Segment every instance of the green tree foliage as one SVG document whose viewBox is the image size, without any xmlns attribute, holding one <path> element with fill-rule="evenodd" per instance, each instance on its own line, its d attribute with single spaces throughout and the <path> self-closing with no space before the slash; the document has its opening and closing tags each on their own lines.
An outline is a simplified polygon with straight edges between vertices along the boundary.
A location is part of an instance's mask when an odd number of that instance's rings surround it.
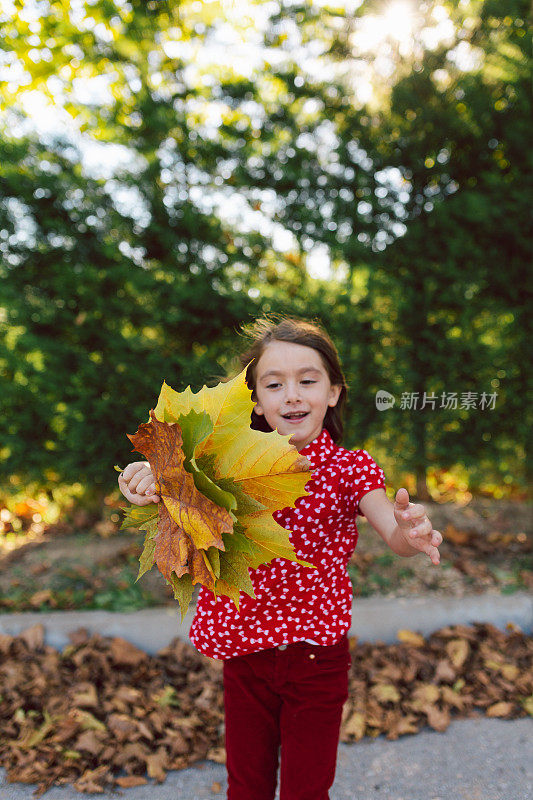
<svg viewBox="0 0 533 800">
<path fill-rule="evenodd" d="M 531 115 L 528 50 L 525 22 L 528 13 L 527 2 L 513 2 L 447 5 L 456 26 L 456 41 L 479 61 L 476 66 L 464 70 L 450 58 L 450 46 L 426 51 L 411 71 L 392 86 L 389 102 L 369 117 L 370 124 L 362 127 L 361 143 L 371 152 L 375 168 L 396 167 L 402 179 L 399 191 L 388 186 L 382 201 L 386 208 L 399 210 L 398 195 L 407 188 L 409 198 L 401 204 L 400 220 L 407 231 L 382 253 L 378 292 L 396 298 L 381 323 L 385 336 L 393 321 L 391 343 L 397 363 L 390 359 L 383 374 L 398 391 L 422 392 L 497 392 L 495 410 L 465 409 L 453 411 L 392 412 L 397 425 L 408 425 L 413 467 L 422 480 L 426 464 L 479 466 L 505 480 L 514 479 L 528 450 L 531 421 L 528 399 L 531 381 L 527 352 L 532 335 L 528 272 L 531 261 L 531 150 L 527 145 Z"/>
<path fill-rule="evenodd" d="M 2 476 L 90 481 L 106 488 L 115 482 L 108 465 L 136 457 L 125 439 L 154 404 L 154 391 L 165 379 L 178 390 L 211 382 L 234 364 L 238 325 L 265 310 L 320 317 L 338 345 L 351 392 L 345 445 L 361 446 L 370 438 L 416 473 L 422 495 L 427 464 L 478 466 L 502 478 L 519 476 L 527 434 L 527 349 L 531 324 L 524 300 L 528 255 L 529 106 L 524 2 L 422 3 L 416 10 L 427 22 L 437 4 L 453 19 L 453 42 L 396 53 L 391 79 L 382 79 L 367 106 L 355 98 L 352 81 L 358 56 L 350 38 L 364 16 L 385 7 L 381 0 L 362 4 L 356 13 L 302 2 L 274 7 L 263 35 L 264 63 L 245 74 L 233 68 L 231 45 L 209 69 L 190 74 L 213 45 L 212 35 L 228 10 L 224 3 L 81 1 L 73 5 L 58 2 L 16 3 L 18 14 L 1 18 L 0 43 L 8 76 L 0 102 L 0 304 L 2 387 Z M 381 387 L 393 392 L 499 391 L 495 411 L 376 411 L 373 394 Z M 74 122 L 65 134 L 34 131 L 27 118 L 36 101 L 28 89 L 43 93 Z M 330 282 L 309 279 L 310 253 L 324 247 L 333 264 Z M 276 251 L 268 221 L 293 235 L 294 246 L 284 254 Z M 464 45 L 479 61 L 465 68 L 450 54 Z M 245 38 L 255 27 L 244 13 L 230 21 Z M 324 69 L 307 71 L 301 53 L 318 58 Z M 87 167 L 87 145 L 104 166 L 93 172 Z M 257 212 L 254 229 L 243 210 Z M 233 216 L 223 214 L 238 200 Z"/>
<path fill-rule="evenodd" d="M 101 3 L 86 7 L 85 28 L 63 4 L 54 3 L 49 13 L 27 22 L 24 13 L 2 27 L 3 47 L 12 47 L 31 78 L 31 88 L 48 91 L 53 78 L 60 76 L 67 110 L 82 117 L 80 131 L 105 144 L 126 143 L 136 161 L 105 179 L 88 176 L 74 136 L 24 134 L 25 117 L 15 96 L 7 99 L 0 142 L 0 226 L 1 232 L 0 305 L 3 309 L 1 359 L 3 377 L 1 428 L 3 478 L 13 473 L 32 479 L 89 481 L 105 487 L 115 482 L 111 464 L 135 457 L 123 434 L 136 428 L 156 399 L 154 392 L 164 379 L 176 386 L 197 385 L 224 369 L 237 324 L 254 310 L 254 303 L 236 280 L 244 264 L 251 263 L 259 247 L 253 236 L 240 239 L 209 211 L 200 210 L 191 197 L 205 174 L 214 183 L 220 151 L 197 135 L 195 120 L 177 104 L 178 88 L 172 101 L 149 85 L 148 61 L 167 16 L 161 11 L 158 28 L 149 6 L 142 4 L 128 17 L 121 4 Z M 74 78 L 117 75 L 111 86 L 114 104 L 76 100 Z M 40 60 L 34 53 L 51 51 L 53 60 Z M 179 73 L 174 71 L 173 82 L 179 84 Z"/>
<path fill-rule="evenodd" d="M 349 422 L 349 435 L 374 437 L 384 451 L 401 452 L 402 461 L 417 475 L 419 495 L 424 496 L 427 464 L 447 467 L 460 463 L 509 482 L 522 473 L 530 426 L 527 346 L 531 338 L 531 312 L 527 301 L 528 269 L 531 261 L 530 224 L 531 150 L 527 143 L 531 117 L 528 46 L 525 34 L 526 2 L 424 3 L 416 10 L 421 21 L 406 55 L 397 54 L 390 82 L 383 79 L 370 104 L 361 107 L 345 79 L 312 86 L 321 111 L 314 133 L 327 126 L 331 143 L 327 157 L 309 158 L 303 142 L 299 150 L 289 130 L 284 138 L 296 166 L 281 172 L 279 152 L 269 156 L 266 172 L 276 193 L 284 196 L 283 213 L 286 226 L 327 245 L 333 258 L 347 266 L 347 279 L 338 292 L 349 300 L 336 305 L 332 325 L 344 338 L 341 350 L 356 392 Z M 351 40 L 354 25 L 339 13 L 327 12 L 322 18 L 327 59 L 342 63 L 345 78 L 353 75 Z M 453 38 L 432 47 L 421 45 L 420 29 L 429 23 L 436 7 L 453 21 Z M 418 395 L 418 409 L 395 408 L 384 415 L 374 408 L 373 396 L 378 387 L 390 390 L 399 400 L 403 392 Z M 318 36 L 316 17 L 291 4 L 280 15 L 303 28 L 304 42 Z M 390 4 L 377 0 L 362 5 L 357 13 L 384 12 Z M 450 410 L 440 407 L 443 393 L 457 393 L 458 407 Z M 481 394 L 498 393 L 495 409 L 480 409 Z M 473 406 L 467 408 L 467 392 L 477 394 Z M 422 409 L 423 396 L 439 398 Z M 307 83 L 298 90 L 302 96 L 310 93 Z M 294 78 L 286 90 L 294 94 Z"/>
</svg>

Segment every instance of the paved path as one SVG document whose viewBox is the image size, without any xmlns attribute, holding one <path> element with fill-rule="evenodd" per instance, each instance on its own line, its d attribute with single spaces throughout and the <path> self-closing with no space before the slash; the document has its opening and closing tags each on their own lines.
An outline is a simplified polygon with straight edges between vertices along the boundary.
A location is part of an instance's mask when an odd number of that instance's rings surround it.
<svg viewBox="0 0 533 800">
<path fill-rule="evenodd" d="M 533 594 L 521 591 L 506 596 L 493 592 L 462 597 L 450 597 L 441 593 L 433 593 L 421 596 L 390 598 L 371 597 L 354 600 L 352 608 L 352 624 L 348 635 L 362 641 L 382 641 L 388 644 L 397 641 L 397 631 L 406 627 L 426 636 L 445 625 L 489 622 L 502 629 L 511 621 L 529 635 L 533 630 Z M 175 636 L 189 642 L 189 631 L 195 611 L 192 606 L 181 625 L 177 603 L 172 607 L 161 607 L 126 613 L 102 611 L 73 611 L 33 612 L 0 614 L 0 633 L 16 635 L 29 626 L 39 623 L 44 625 L 46 643 L 59 649 L 69 644 L 68 633 L 82 627 L 105 636 L 121 636 L 152 655 L 167 644 Z"/>
<path fill-rule="evenodd" d="M 365 739 L 358 743 L 339 745 L 336 779 L 330 794 L 331 800 L 530 800 L 533 796 L 533 719 L 502 720 L 479 717 L 471 719 L 454 721 L 444 733 L 438 733 L 430 729 L 391 742 L 381 736 L 374 740 Z M 205 761 L 189 769 L 170 772 L 162 785 L 153 783 L 121 791 L 117 794 L 79 794 L 71 787 L 52 788 L 42 796 L 43 800 L 116 800 L 120 796 L 126 800 L 223 800 L 226 796 L 225 766 Z M 6 783 L 4 771 L 0 770 L 0 800 L 33 800 L 32 785 Z"/>
</svg>

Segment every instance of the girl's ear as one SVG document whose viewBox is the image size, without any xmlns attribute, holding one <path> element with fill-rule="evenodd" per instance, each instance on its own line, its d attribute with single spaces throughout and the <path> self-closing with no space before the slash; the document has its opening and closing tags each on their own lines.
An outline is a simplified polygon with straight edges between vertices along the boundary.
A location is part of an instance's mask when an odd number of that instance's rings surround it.
<svg viewBox="0 0 533 800">
<path fill-rule="evenodd" d="M 330 398 L 327 404 L 332 407 L 335 407 L 337 403 L 341 393 L 342 389 L 342 385 L 332 385 L 330 392 Z"/>
<path fill-rule="evenodd" d="M 254 406 L 253 410 L 256 414 L 261 415 L 265 414 L 257 399 L 257 393 L 255 388 L 254 388 L 251 395 L 251 399 L 254 404 Z"/>
</svg>

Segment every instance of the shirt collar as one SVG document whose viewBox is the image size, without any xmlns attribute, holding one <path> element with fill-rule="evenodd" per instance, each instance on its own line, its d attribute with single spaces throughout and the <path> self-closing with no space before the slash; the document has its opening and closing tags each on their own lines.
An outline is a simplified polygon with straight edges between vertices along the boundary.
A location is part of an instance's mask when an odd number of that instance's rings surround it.
<svg viewBox="0 0 533 800">
<path fill-rule="evenodd" d="M 311 463 L 313 467 L 321 466 L 327 462 L 336 448 L 336 446 L 326 428 L 324 428 L 318 437 L 317 437 L 300 451 L 300 455 L 305 456 Z"/>
</svg>

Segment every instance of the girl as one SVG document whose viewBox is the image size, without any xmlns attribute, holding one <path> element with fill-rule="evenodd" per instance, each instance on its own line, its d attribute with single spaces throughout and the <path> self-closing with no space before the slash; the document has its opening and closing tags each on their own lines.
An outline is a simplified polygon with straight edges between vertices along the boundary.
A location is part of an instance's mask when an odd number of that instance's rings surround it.
<svg viewBox="0 0 533 800">
<path fill-rule="evenodd" d="M 207 657 L 223 659 L 226 761 L 228 780 L 228 800 L 273 800 L 276 791 L 279 747 L 281 748 L 280 800 L 327 800 L 334 779 L 342 709 L 348 695 L 348 672 L 351 662 L 347 634 L 351 624 L 352 589 L 346 566 L 357 542 L 356 515 L 363 515 L 396 554 L 408 557 L 423 551 L 437 566 L 442 535 L 433 529 L 422 505 L 410 503 L 407 489 L 399 488 L 393 505 L 386 496 L 383 471 L 364 449 L 348 450 L 339 445 L 343 432 L 343 413 L 347 391 L 336 348 L 318 323 L 272 315 L 256 320 L 247 331 L 252 343 L 240 357 L 241 370 L 251 361 L 245 377 L 255 405 L 251 419 L 251 428 L 292 435 L 290 441 L 316 468 L 305 489 L 311 494 L 298 499 L 294 506 L 274 512 L 274 519 L 289 531 L 297 556 L 316 565 L 315 571 L 279 557 L 250 571 L 256 598 L 241 593 L 239 612 L 225 596 L 214 600 L 211 592 L 201 587 L 190 635 L 191 643 Z M 148 462 L 129 463 L 118 481 L 124 497 L 140 506 L 159 501 Z"/>
</svg>

